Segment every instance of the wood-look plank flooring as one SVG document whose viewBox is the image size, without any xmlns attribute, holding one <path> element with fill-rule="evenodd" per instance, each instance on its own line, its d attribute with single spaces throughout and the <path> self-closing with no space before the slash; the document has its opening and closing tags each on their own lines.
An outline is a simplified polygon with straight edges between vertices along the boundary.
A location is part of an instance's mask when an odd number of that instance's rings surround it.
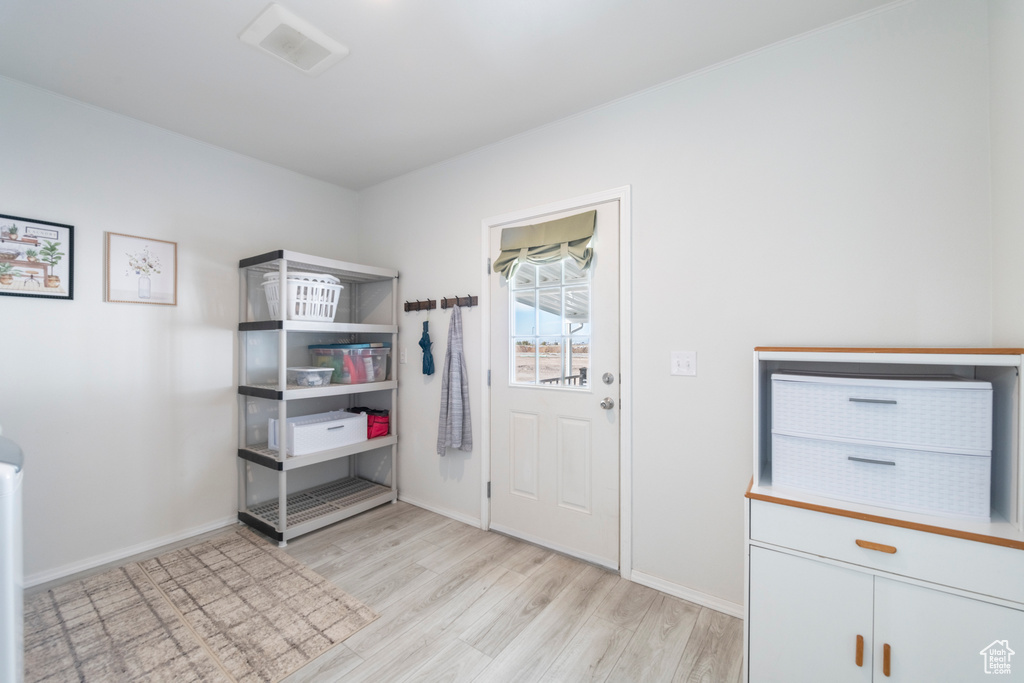
<svg viewBox="0 0 1024 683">
<path fill-rule="evenodd" d="M 381 618 L 291 676 L 284 683 L 331 682 L 359 683 L 464 682 L 478 683 L 607 681 L 618 682 L 699 681 L 703 683 L 738 683 L 742 661 L 742 621 L 621 579 L 617 574 L 536 546 L 469 526 L 404 503 L 381 507 L 290 542 L 284 550 L 373 608 Z"/>
<path fill-rule="evenodd" d="M 739 683 L 742 663 L 742 621 L 619 578 L 615 573 L 506 536 L 488 532 L 401 502 L 377 508 L 290 542 L 284 550 L 375 610 L 381 617 L 287 678 L 283 683 L 443 683 L 575 682 L 590 681 L 641 683 L 676 681 L 711 683 Z M 218 530 L 127 559 L 138 562 L 223 532 Z M 29 589 L 28 595 L 123 564 L 124 560 Z"/>
</svg>

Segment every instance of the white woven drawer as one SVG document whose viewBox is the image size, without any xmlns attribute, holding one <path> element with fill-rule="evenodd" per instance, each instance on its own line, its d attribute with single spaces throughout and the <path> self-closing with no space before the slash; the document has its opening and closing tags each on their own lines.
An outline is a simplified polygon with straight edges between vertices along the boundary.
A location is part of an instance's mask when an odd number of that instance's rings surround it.
<svg viewBox="0 0 1024 683">
<path fill-rule="evenodd" d="M 992 390 L 989 382 L 965 381 L 901 380 L 827 377 L 775 374 L 772 378 L 772 431 L 780 433 L 866 441 L 948 452 L 990 452 L 992 445 Z"/>
<path fill-rule="evenodd" d="M 990 519 L 990 456 L 961 455 L 884 447 L 839 441 L 831 441 L 774 434 L 772 438 L 772 486 L 808 491 L 821 496 L 903 510 L 984 521 Z"/>
<path fill-rule="evenodd" d="M 365 413 L 358 414 L 341 411 L 288 418 L 287 455 L 302 455 L 361 442 L 367 440 L 367 417 Z M 279 450 L 278 419 L 270 418 L 268 426 L 268 447 L 272 450 Z"/>
</svg>

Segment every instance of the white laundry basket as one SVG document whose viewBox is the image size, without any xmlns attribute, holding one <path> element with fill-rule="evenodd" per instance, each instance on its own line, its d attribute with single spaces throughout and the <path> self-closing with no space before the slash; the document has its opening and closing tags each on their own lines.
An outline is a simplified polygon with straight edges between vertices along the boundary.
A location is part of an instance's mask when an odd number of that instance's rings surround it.
<svg viewBox="0 0 1024 683">
<path fill-rule="evenodd" d="M 23 458 L 20 448 L 8 439 L 0 436 L 0 681 L 18 683 L 23 680 L 24 671 L 23 648 L 23 592 L 21 487 Z"/>
<path fill-rule="evenodd" d="M 284 319 L 323 322 L 333 322 L 339 298 L 339 294 L 343 287 L 338 278 L 326 274 L 289 272 L 287 278 L 287 301 Z M 273 272 L 264 275 L 263 284 L 271 319 L 279 319 L 279 305 L 281 297 L 279 282 L 279 273 Z"/>
</svg>

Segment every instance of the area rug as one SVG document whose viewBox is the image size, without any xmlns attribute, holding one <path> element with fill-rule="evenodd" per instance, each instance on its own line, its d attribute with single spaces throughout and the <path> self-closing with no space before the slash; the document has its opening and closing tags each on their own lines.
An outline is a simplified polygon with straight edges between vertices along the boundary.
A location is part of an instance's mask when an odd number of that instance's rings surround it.
<svg viewBox="0 0 1024 683">
<path fill-rule="evenodd" d="M 376 619 L 376 613 L 246 528 L 139 563 L 133 563 L 25 598 L 25 653 L 27 682 L 86 681 L 235 681 L 239 683 L 277 682 Z"/>
</svg>

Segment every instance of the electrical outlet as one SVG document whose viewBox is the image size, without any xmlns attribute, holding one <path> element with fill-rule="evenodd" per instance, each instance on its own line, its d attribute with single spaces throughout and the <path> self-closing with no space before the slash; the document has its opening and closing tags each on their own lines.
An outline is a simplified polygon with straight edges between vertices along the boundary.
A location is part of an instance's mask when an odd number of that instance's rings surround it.
<svg viewBox="0 0 1024 683">
<path fill-rule="evenodd" d="M 404 347 L 400 347 L 400 361 L 399 359 L 400 364 L 407 364 L 407 348 L 403 346 Z"/>
<path fill-rule="evenodd" d="M 695 351 L 673 351 L 671 354 L 671 369 L 670 374 L 680 376 L 696 376 L 697 372 L 697 360 Z"/>
</svg>

